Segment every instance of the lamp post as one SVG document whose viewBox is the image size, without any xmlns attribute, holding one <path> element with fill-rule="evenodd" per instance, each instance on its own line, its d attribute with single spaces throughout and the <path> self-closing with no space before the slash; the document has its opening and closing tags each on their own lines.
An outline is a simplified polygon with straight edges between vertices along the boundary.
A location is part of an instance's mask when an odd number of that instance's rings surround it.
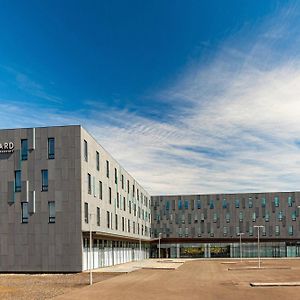
<svg viewBox="0 0 300 300">
<path fill-rule="evenodd" d="M 260 262 L 260 238 L 259 240 L 260 234 L 260 228 L 264 228 L 264 226 L 262 225 L 256 225 L 253 227 L 257 228 L 258 236 L 258 267 L 259 269 L 261 265 Z"/>
<path fill-rule="evenodd" d="M 161 249 L 160 245 L 161 235 L 163 234 L 159 233 L 159 260 L 160 258 L 160 247 Z"/>
<path fill-rule="evenodd" d="M 91 285 L 93 284 L 92 271 L 92 232 L 91 227 L 92 215 L 90 212 L 89 217 L 89 284 Z"/>
<path fill-rule="evenodd" d="M 244 233 L 238 233 L 239 237 L 240 247 L 240 261 L 242 261 L 242 235 L 244 235 Z"/>
</svg>

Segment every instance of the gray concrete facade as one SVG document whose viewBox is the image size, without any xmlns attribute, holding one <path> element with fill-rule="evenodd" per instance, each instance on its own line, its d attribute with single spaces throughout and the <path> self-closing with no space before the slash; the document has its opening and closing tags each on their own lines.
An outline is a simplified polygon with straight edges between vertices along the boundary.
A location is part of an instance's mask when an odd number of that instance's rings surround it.
<svg viewBox="0 0 300 300">
<path fill-rule="evenodd" d="M 91 226 L 94 240 L 103 238 L 114 241 L 129 241 L 136 242 L 140 240 L 147 243 L 150 239 L 150 196 L 95 140 L 80 125 L 37 128 L 0 130 L 0 195 L 1 199 L 0 208 L 0 272 L 75 272 L 84 270 L 84 241 Z M 100 186 L 98 182 L 102 182 L 102 197 L 100 197 Z M 110 213 L 110 227 L 107 226 L 107 219 Z M 99 153 L 99 171 L 97 167 L 97 158 Z M 107 172 L 106 163 L 109 168 L 109 178 Z M 118 218 L 118 228 L 116 228 L 116 218 Z M 128 179 L 129 192 L 126 186 Z M 121 246 L 129 245 L 124 242 Z M 88 157 L 86 158 L 86 144 Z M 88 220 L 86 217 L 88 209 Z"/>
</svg>

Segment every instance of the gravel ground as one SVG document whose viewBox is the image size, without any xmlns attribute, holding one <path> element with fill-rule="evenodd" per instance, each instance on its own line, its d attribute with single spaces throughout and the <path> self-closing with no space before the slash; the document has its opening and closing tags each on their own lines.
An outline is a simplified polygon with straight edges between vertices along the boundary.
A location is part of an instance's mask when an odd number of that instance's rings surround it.
<svg viewBox="0 0 300 300">
<path fill-rule="evenodd" d="M 25 274 L 0 274 L 0 300 L 13 299 L 20 299 L 24 300 L 31 299 L 29 300 L 37 299 L 41 300 L 44 299 L 48 299 L 71 291 L 75 289 L 79 289 L 88 285 L 89 281 L 89 273 L 79 273 L 77 274 L 31 274 L 33 275 Z M 94 273 L 93 276 L 93 281 L 98 282 L 118 276 L 118 275 Z"/>
</svg>

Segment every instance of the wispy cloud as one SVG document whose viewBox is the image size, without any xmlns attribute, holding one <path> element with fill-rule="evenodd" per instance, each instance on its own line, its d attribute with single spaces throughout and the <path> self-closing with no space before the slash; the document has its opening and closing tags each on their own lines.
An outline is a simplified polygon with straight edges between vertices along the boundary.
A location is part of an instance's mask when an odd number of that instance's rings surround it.
<svg viewBox="0 0 300 300">
<path fill-rule="evenodd" d="M 153 194 L 238 192 L 251 191 L 297 190 L 300 179 L 300 153 L 299 149 L 300 131 L 300 59 L 298 55 L 300 30 L 295 24 L 299 7 L 291 5 L 267 20 L 254 32 L 241 32 L 225 42 L 215 57 L 206 63 L 197 63 L 182 72 L 180 77 L 164 90 L 157 93 L 165 101 L 173 104 L 175 108 L 165 121 L 142 116 L 129 110 L 112 109 L 102 106 L 96 101 L 89 101 L 84 109 L 70 115 L 66 112 L 53 111 L 45 113 L 42 108 L 35 109 L 33 113 L 25 106 L 20 109 L 15 103 L 8 106 L 0 106 L 1 127 L 7 127 L 13 114 L 19 116 L 19 124 L 30 126 L 53 124 L 81 123 L 90 131 L 109 152 Z M 248 41 L 242 36 L 249 34 Z"/>
</svg>

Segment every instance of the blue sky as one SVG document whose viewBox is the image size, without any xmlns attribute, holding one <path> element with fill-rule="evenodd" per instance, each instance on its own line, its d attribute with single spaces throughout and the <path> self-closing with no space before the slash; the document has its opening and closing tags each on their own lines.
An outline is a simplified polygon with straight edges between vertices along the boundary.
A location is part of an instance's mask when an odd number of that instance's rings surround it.
<svg viewBox="0 0 300 300">
<path fill-rule="evenodd" d="M 153 194 L 298 190 L 300 157 L 299 151 L 300 129 L 300 107 L 299 103 L 300 81 L 299 57 L 300 35 L 300 7 L 296 1 L 159 1 L 25 1 L 1 1 L 0 24 L 0 128 L 74 124 L 83 124 L 107 150 Z"/>
</svg>

